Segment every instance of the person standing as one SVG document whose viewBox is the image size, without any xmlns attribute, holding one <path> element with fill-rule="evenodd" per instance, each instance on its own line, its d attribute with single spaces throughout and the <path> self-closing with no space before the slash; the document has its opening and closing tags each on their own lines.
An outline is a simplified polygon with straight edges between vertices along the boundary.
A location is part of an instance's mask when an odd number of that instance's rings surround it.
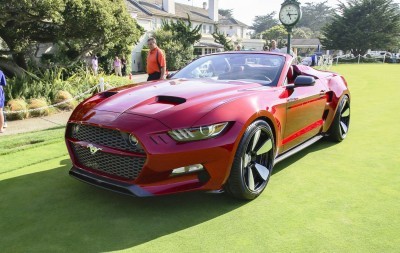
<svg viewBox="0 0 400 253">
<path fill-rule="evenodd" d="M 157 46 L 155 38 L 152 37 L 147 40 L 147 42 L 150 50 L 148 54 L 147 61 L 147 69 L 148 77 L 147 81 L 158 80 L 160 80 L 165 79 L 166 69 L 166 60 L 164 54 L 161 49 Z"/>
<path fill-rule="evenodd" d="M 122 76 L 126 76 L 126 69 L 127 63 L 125 58 L 123 57 L 121 58 L 122 72 Z"/>
<path fill-rule="evenodd" d="M 6 86 L 6 79 L 4 74 L 0 69 L 0 133 L 3 133 L 4 131 L 4 124 L 5 118 L 3 114 L 3 110 L 5 103 L 5 96 L 4 92 L 3 87 Z"/>
<path fill-rule="evenodd" d="M 116 75 L 118 76 L 122 76 L 121 69 L 122 66 L 121 61 L 118 57 L 119 56 L 116 56 L 113 64 L 114 70 Z"/>
<path fill-rule="evenodd" d="M 277 46 L 277 42 L 274 40 L 271 41 L 271 46 L 269 51 L 271 52 L 275 52 L 280 53 L 281 51 Z"/>
<path fill-rule="evenodd" d="M 97 77 L 98 73 L 98 58 L 95 54 L 92 59 L 91 64 L 94 75 L 96 75 Z"/>
</svg>

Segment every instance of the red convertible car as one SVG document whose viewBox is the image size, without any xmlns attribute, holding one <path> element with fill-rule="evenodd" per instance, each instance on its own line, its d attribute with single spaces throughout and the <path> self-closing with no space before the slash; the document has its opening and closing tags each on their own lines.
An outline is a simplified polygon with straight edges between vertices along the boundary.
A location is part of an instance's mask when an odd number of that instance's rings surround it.
<svg viewBox="0 0 400 253">
<path fill-rule="evenodd" d="M 318 71 L 310 67 L 292 64 L 293 59 L 290 55 L 248 51 L 244 52 L 230 52 L 208 55 L 195 60 L 169 79 L 149 82 L 112 89 L 95 95 L 81 103 L 75 110 L 69 120 L 66 132 L 66 142 L 73 164 L 70 175 L 85 182 L 117 192 L 138 196 L 151 196 L 198 190 L 222 190 L 239 199 L 253 199 L 260 195 L 267 185 L 275 164 L 310 145 L 323 137 L 327 137 L 339 142 L 343 140 L 348 132 L 350 119 L 350 96 L 346 81 L 343 77 L 335 73 Z"/>
</svg>

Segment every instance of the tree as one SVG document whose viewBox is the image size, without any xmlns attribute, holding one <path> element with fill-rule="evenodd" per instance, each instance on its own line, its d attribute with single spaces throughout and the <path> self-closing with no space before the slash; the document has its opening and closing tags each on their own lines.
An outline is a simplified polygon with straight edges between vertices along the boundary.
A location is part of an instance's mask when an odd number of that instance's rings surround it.
<svg viewBox="0 0 400 253">
<path fill-rule="evenodd" d="M 312 31 L 317 32 L 321 30 L 324 26 L 331 22 L 335 11 L 332 7 L 328 5 L 328 0 L 323 2 L 317 3 L 308 2 L 301 6 L 302 12 L 302 17 L 297 25 L 299 27 L 309 27 Z"/>
<path fill-rule="evenodd" d="M 282 39 L 286 39 L 288 35 L 287 31 L 283 25 L 277 25 L 263 32 L 262 35 L 264 39 L 271 40 L 281 41 Z"/>
<path fill-rule="evenodd" d="M 13 74 L 22 74 L 27 68 L 27 59 L 34 54 L 35 47 L 41 43 L 50 43 L 57 44 L 59 53 L 65 55 L 65 60 L 72 62 L 78 61 L 89 52 L 94 52 L 106 54 L 112 50 L 116 51 L 129 52 L 134 43 L 139 39 L 143 30 L 139 29 L 137 24 L 130 16 L 126 9 L 125 2 L 121 0 L 110 1 L 102 0 L 51 0 L 31 1 L 9 0 L 0 0 L 0 6 L 2 6 L 2 14 L 0 18 L 0 37 L 7 46 L 0 53 L 7 57 L 0 57 L 0 66 Z"/>
<path fill-rule="evenodd" d="M 217 30 L 212 34 L 215 42 L 220 44 L 224 46 L 224 50 L 227 51 L 232 51 L 233 49 L 232 41 L 227 39 L 227 37 L 222 33 Z"/>
<path fill-rule="evenodd" d="M 190 15 L 186 16 L 188 17 L 187 24 L 184 20 L 180 19 L 179 19 L 175 22 L 171 20 L 172 21 L 167 21 L 163 20 L 162 25 L 162 29 L 165 31 L 169 31 L 172 33 L 173 39 L 174 40 L 183 44 L 184 46 L 189 47 L 193 46 L 193 45 L 201 39 L 201 35 L 200 31 L 202 26 L 200 25 L 195 26 L 197 27 L 192 28 L 192 23 L 190 19 Z"/>
<path fill-rule="evenodd" d="M 256 34 L 259 34 L 278 24 L 278 20 L 275 18 L 276 14 L 276 12 L 272 12 L 268 14 L 261 16 L 257 16 L 254 18 L 253 25 L 249 28 L 254 30 Z"/>
<path fill-rule="evenodd" d="M 193 59 L 194 55 L 193 54 L 193 46 L 188 47 L 183 45 L 180 41 L 176 41 L 176 39 L 172 31 L 161 29 L 155 31 L 153 35 L 157 40 L 157 43 L 164 52 L 166 57 L 167 69 L 170 70 L 178 70 L 184 66 Z"/>
<path fill-rule="evenodd" d="M 193 59 L 194 44 L 200 40 L 201 36 L 200 30 L 202 25 L 198 25 L 192 29 L 192 24 L 189 15 L 187 21 L 180 19 L 175 22 L 171 20 L 171 21 L 163 21 L 161 29 L 155 31 L 153 35 L 157 40 L 158 45 L 163 49 L 166 55 L 167 69 L 172 70 L 176 70 L 181 68 Z"/>
<path fill-rule="evenodd" d="M 297 27 L 293 29 L 293 31 L 292 35 L 294 39 L 306 39 L 317 38 L 313 35 L 315 34 L 310 28 L 306 27 Z"/>
<path fill-rule="evenodd" d="M 400 13 L 399 6 L 391 0 L 349 0 L 347 4 L 343 3 L 339 4 L 339 13 L 334 15 L 332 23 L 331 23 L 323 29 L 323 36 L 320 40 L 326 49 L 339 49 L 347 51 L 350 50 L 353 55 L 364 55 L 370 49 L 388 49 L 396 46 L 397 42 L 400 38 Z"/>
<path fill-rule="evenodd" d="M 233 18 L 233 10 L 231 9 L 219 9 L 218 11 L 219 15 L 221 15 L 227 18 Z"/>
</svg>

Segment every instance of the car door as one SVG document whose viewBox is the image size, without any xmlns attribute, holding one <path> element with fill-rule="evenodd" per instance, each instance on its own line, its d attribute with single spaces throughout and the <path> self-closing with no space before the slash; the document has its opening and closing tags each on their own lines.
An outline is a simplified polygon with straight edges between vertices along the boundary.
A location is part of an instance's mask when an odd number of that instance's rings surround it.
<svg viewBox="0 0 400 253">
<path fill-rule="evenodd" d="M 283 139 L 283 151 L 286 151 L 302 143 L 316 135 L 321 131 L 323 123 L 323 115 L 327 99 L 326 92 L 328 88 L 324 82 L 318 79 L 313 86 L 296 87 L 289 92 L 287 99 L 287 108 L 286 106 L 287 116 Z"/>
</svg>

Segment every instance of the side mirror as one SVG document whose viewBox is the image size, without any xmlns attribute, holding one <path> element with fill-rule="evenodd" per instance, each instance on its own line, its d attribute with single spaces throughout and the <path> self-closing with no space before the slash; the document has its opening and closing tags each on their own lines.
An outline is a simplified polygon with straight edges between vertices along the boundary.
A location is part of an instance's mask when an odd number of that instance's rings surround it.
<svg viewBox="0 0 400 253">
<path fill-rule="evenodd" d="M 301 75 L 297 77 L 294 82 L 294 86 L 296 87 L 313 86 L 315 83 L 316 82 L 314 77 Z"/>
</svg>

